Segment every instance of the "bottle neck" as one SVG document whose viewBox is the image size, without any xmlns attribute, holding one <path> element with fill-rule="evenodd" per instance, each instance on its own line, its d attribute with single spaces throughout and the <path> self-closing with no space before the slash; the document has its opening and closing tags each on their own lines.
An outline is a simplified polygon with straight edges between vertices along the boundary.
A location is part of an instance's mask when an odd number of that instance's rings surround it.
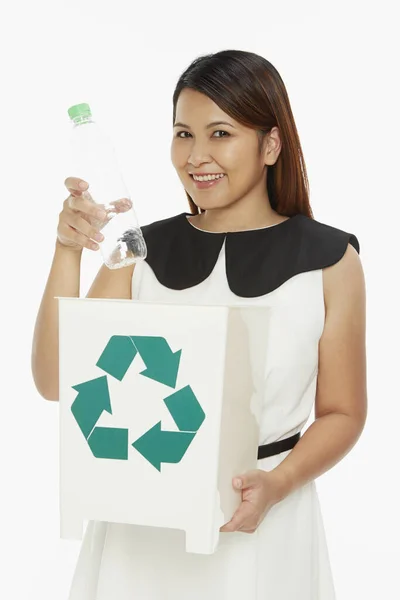
<svg viewBox="0 0 400 600">
<path fill-rule="evenodd" d="M 92 123 L 94 122 L 92 116 L 88 115 L 84 115 L 86 116 L 78 116 L 73 119 L 73 122 L 74 126 L 82 125 L 88 123 Z"/>
</svg>

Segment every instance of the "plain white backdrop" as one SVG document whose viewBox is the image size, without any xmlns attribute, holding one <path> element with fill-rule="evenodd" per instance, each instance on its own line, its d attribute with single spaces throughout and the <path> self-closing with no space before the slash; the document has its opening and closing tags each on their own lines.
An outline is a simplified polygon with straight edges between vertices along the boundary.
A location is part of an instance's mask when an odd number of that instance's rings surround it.
<svg viewBox="0 0 400 600">
<path fill-rule="evenodd" d="M 1 313 L 2 417 L 1 437 L 2 476 L 0 549 L 2 558 L 0 597 L 9 600 L 66 600 L 81 542 L 59 540 L 58 487 L 58 404 L 44 400 L 37 392 L 32 379 L 30 363 L 33 327 L 52 260 L 59 212 L 68 193 L 65 188 L 67 156 L 66 142 L 70 126 L 67 110 L 74 103 L 89 102 L 96 120 L 109 132 L 117 147 L 120 163 L 141 224 L 189 210 L 183 188 L 169 158 L 172 129 L 172 93 L 182 71 L 199 55 L 230 48 L 258 52 L 275 65 L 286 84 L 302 145 L 310 182 L 314 218 L 358 235 L 367 286 L 367 334 L 369 409 L 367 425 L 358 444 L 340 463 L 317 480 L 338 599 L 395 597 L 398 590 L 399 544 L 399 356 L 399 177 L 399 43 L 394 1 L 320 3 L 316 0 L 271 2 L 267 1 L 189 3 L 182 1 L 135 3 L 124 0 L 21 1 L 2 6 L 0 18 L 1 82 Z M 84 250 L 81 295 L 85 295 L 101 263 L 101 255 Z"/>
</svg>

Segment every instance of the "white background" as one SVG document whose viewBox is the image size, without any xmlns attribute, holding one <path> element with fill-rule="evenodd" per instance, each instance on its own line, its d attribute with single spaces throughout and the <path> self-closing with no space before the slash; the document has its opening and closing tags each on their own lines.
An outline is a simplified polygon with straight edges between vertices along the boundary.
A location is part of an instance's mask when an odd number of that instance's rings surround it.
<svg viewBox="0 0 400 600">
<path fill-rule="evenodd" d="M 230 48 L 255 51 L 274 63 L 286 85 L 299 132 L 311 186 L 311 201 L 316 219 L 357 234 L 367 283 L 369 416 L 362 438 L 346 459 L 317 480 L 337 592 L 339 600 L 393 598 L 398 590 L 399 540 L 398 436 L 399 410 L 399 299 L 396 292 L 399 269 L 399 115 L 398 24 L 394 14 L 397 2 L 331 2 L 304 1 L 188 2 L 179 1 L 137 4 L 124 0 L 22 1 L 4 4 L 0 14 L 1 76 L 1 270 L 2 458 L 0 598 L 15 599 L 65 600 L 81 542 L 59 540 L 58 489 L 58 404 L 44 401 L 35 390 L 30 368 L 31 342 L 35 320 L 52 259 L 59 211 L 68 194 L 64 186 L 66 160 L 66 139 L 69 131 L 68 106 L 88 101 L 96 118 L 112 135 L 141 225 L 188 209 L 184 190 L 169 158 L 172 129 L 172 93 L 182 71 L 199 55 Z M 101 255 L 84 250 L 81 295 L 85 295 L 101 263 Z"/>
</svg>

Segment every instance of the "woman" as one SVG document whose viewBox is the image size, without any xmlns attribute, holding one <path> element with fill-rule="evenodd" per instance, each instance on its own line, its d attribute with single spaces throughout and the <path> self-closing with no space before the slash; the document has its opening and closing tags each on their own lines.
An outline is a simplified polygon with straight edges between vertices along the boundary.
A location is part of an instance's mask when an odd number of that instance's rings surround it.
<svg viewBox="0 0 400 600">
<path fill-rule="evenodd" d="M 223 600 L 334 600 L 335 594 L 315 480 L 347 454 L 359 438 L 365 424 L 367 408 L 365 344 L 365 287 L 356 236 L 314 220 L 309 202 L 308 183 L 302 151 L 284 83 L 275 68 L 266 59 L 249 52 L 228 50 L 199 58 L 182 74 L 173 97 L 173 133 L 171 157 L 190 204 L 190 211 L 142 227 L 149 253 L 145 262 L 115 271 L 102 266 L 87 297 L 150 300 L 203 304 L 265 304 L 273 309 L 268 340 L 271 351 L 265 374 L 268 380 L 262 415 L 257 470 L 238 474 L 232 483 L 243 499 L 233 518 L 222 527 L 218 551 L 210 556 L 185 554 L 183 532 L 112 523 L 89 522 L 70 591 L 70 600 L 170 600 Z M 31 364 L 37 388 L 45 399 L 58 400 L 58 317 L 56 296 L 79 297 L 80 264 L 83 247 L 97 249 L 101 236 L 92 221 L 97 209 L 90 200 L 87 183 L 71 177 L 65 181 L 70 193 L 60 214 L 54 258 L 36 323 Z M 315 420 L 300 438 L 314 404 Z"/>
</svg>

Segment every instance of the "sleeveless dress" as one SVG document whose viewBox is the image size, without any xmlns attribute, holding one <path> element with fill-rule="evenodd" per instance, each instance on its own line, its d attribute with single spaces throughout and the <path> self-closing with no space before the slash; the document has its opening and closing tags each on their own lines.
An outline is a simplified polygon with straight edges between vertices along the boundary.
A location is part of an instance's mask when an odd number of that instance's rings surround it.
<svg viewBox="0 0 400 600">
<path fill-rule="evenodd" d="M 260 446 L 285 439 L 301 431 L 309 418 L 315 399 L 318 368 L 318 346 L 324 325 L 323 269 L 338 262 L 344 254 L 349 243 L 359 252 L 359 243 L 355 236 L 299 214 L 276 225 L 259 229 L 225 233 L 213 233 L 196 228 L 188 219 L 189 213 L 182 213 L 142 227 L 148 250 L 147 259 L 135 266 L 132 282 L 132 298 L 138 300 L 183 303 L 232 305 L 236 304 L 267 305 L 272 309 L 268 343 L 272 349 L 266 369 L 268 388 L 265 393 L 260 430 Z M 84 536 L 69 595 L 70 600 L 336 600 L 323 522 L 315 480 L 296 490 L 270 509 L 254 534 L 221 532 L 218 549 L 212 556 L 185 553 L 185 534 L 181 531 L 89 520 Z M 258 460 L 257 468 L 271 471 L 293 450 L 286 451 Z"/>
</svg>

